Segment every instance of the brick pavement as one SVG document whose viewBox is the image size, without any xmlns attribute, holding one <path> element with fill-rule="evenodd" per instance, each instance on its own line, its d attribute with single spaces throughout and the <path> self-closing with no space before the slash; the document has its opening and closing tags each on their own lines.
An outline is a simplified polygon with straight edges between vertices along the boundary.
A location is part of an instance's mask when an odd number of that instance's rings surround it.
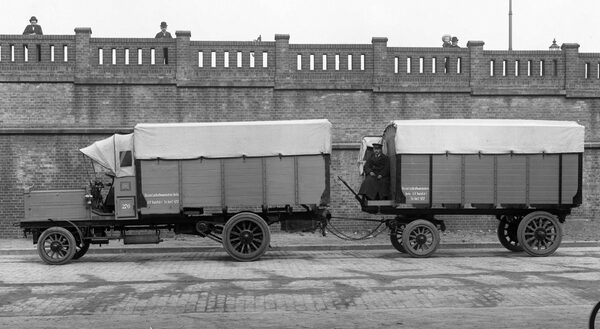
<svg viewBox="0 0 600 329">
<path fill-rule="evenodd" d="M 274 314 L 306 313 L 312 316 L 337 314 L 369 314 L 373 312 L 385 312 L 387 321 L 394 314 L 424 310 L 433 317 L 430 324 L 440 321 L 433 310 L 454 308 L 456 314 L 467 314 L 476 309 L 488 310 L 473 319 L 481 324 L 491 319 L 484 314 L 500 312 L 508 316 L 522 308 L 530 309 L 539 316 L 534 322 L 545 323 L 542 308 L 566 309 L 581 317 L 600 297 L 600 248 L 562 248 L 552 257 L 535 258 L 499 249 L 443 249 L 430 259 L 412 259 L 393 250 L 276 251 L 268 252 L 260 261 L 249 263 L 233 262 L 222 251 L 155 254 L 92 254 L 65 266 L 46 266 L 34 255 L 6 255 L 0 257 L 0 324 L 24 317 L 60 316 L 69 319 L 75 316 L 103 316 L 107 319 L 121 319 L 131 316 L 151 319 L 157 323 L 176 314 L 195 317 L 202 313 L 220 315 L 229 324 L 237 316 L 264 312 Z M 578 328 L 582 319 L 572 318 L 566 327 Z M 278 323 L 291 325 L 284 316 Z M 423 320 L 415 317 L 408 327 Z M 312 325 L 320 324 L 309 320 Z"/>
</svg>

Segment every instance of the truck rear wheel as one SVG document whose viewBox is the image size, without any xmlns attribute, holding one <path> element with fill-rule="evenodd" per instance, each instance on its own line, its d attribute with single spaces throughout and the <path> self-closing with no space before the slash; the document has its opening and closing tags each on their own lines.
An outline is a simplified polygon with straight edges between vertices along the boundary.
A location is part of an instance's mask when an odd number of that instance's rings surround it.
<svg viewBox="0 0 600 329">
<path fill-rule="evenodd" d="M 519 243 L 528 254 L 532 256 L 548 256 L 555 252 L 562 240 L 562 229 L 556 217 L 548 212 L 540 211 L 536 211 L 525 216 L 518 226 L 518 235 Z"/>
<path fill-rule="evenodd" d="M 413 257 L 422 258 L 428 257 L 435 252 L 439 245 L 440 239 L 439 233 L 435 225 L 429 221 L 421 219 L 410 222 L 404 229 L 402 235 L 402 244 L 407 253 Z"/>
<path fill-rule="evenodd" d="M 228 254 L 233 258 L 239 261 L 253 261 L 259 259 L 266 251 L 270 243 L 270 231 L 266 222 L 259 216 L 253 213 L 240 213 L 235 215 L 225 223 L 223 230 L 223 245 Z"/>
<path fill-rule="evenodd" d="M 503 247 L 509 250 L 514 252 L 518 252 L 523 251 L 523 247 L 519 244 L 518 239 L 517 233 L 519 224 L 519 221 L 516 216 L 502 215 L 497 230 L 497 235 L 499 240 Z"/>
<path fill-rule="evenodd" d="M 40 258 L 46 263 L 52 265 L 62 265 L 68 263 L 74 257 L 76 246 L 76 242 L 73 234 L 66 229 L 61 227 L 51 227 L 42 232 L 38 240 L 37 247 Z"/>
</svg>

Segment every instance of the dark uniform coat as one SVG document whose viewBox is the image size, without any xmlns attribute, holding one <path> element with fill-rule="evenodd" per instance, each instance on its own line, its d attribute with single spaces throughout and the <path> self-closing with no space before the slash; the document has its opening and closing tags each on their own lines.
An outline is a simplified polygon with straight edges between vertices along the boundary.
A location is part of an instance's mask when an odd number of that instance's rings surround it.
<svg viewBox="0 0 600 329">
<path fill-rule="evenodd" d="M 42 29 L 40 25 L 33 25 L 29 24 L 31 25 L 27 25 L 23 33 L 23 35 L 35 34 L 38 35 L 43 35 Z"/>
<path fill-rule="evenodd" d="M 162 31 L 158 33 L 157 33 L 155 37 L 156 38 L 172 38 L 171 34 L 168 32 L 163 33 Z"/>
<path fill-rule="evenodd" d="M 378 199 L 389 199 L 390 172 L 389 159 L 386 155 L 382 154 L 378 157 L 373 153 L 366 161 L 364 169 L 365 178 L 361 186 L 358 194 L 364 195 L 369 199 L 373 200 Z M 369 175 L 372 171 L 376 175 L 374 176 Z M 376 178 L 381 175 L 381 179 Z"/>
</svg>

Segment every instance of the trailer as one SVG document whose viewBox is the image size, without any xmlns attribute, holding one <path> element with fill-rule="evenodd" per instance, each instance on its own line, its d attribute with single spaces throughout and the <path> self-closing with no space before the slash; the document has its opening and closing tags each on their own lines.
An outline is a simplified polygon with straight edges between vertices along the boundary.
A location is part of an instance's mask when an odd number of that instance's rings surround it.
<svg viewBox="0 0 600 329">
<path fill-rule="evenodd" d="M 573 208 L 582 204 L 582 161 L 584 146 L 584 127 L 574 122 L 534 120 L 458 120 L 394 120 L 386 127 L 380 140 L 369 137 L 363 139 L 359 159 L 366 159 L 373 141 L 383 144 L 383 152 L 390 158 L 390 200 L 368 200 L 355 193 L 363 211 L 370 213 L 395 215 L 395 219 L 386 221 L 390 229 L 390 241 L 395 248 L 414 257 L 428 257 L 434 253 L 440 243 L 439 230 L 446 230 L 442 215 L 494 215 L 499 221 L 497 235 L 502 245 L 510 251 L 524 251 L 533 256 L 548 256 L 555 252 L 562 240 L 562 224 Z"/>
<path fill-rule="evenodd" d="M 291 120 L 284 121 L 146 124 L 137 124 L 132 134 L 122 135 L 116 134 L 80 150 L 93 166 L 93 177 L 84 189 L 68 190 L 24 191 L 25 218 L 20 223 L 26 234 L 30 233 L 42 260 L 48 264 L 59 265 L 81 257 L 86 253 L 91 244 L 106 244 L 113 239 L 122 239 L 125 244 L 160 243 L 162 230 L 172 230 L 178 234 L 194 234 L 220 242 L 231 257 L 240 261 L 252 261 L 261 257 L 267 250 L 270 240 L 269 224 L 296 221 L 324 222 L 329 215 L 328 211 L 330 187 L 331 124 L 326 120 Z"/>
</svg>

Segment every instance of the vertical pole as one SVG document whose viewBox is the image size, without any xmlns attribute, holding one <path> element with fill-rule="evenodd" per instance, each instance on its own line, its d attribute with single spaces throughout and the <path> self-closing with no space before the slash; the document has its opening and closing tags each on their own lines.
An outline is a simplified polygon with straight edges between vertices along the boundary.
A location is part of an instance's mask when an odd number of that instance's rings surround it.
<svg viewBox="0 0 600 329">
<path fill-rule="evenodd" d="M 294 199 L 296 205 L 300 203 L 299 200 L 300 199 L 299 194 L 299 180 L 298 175 L 299 177 L 299 171 L 298 156 L 293 156 L 294 162 L 294 191 L 295 195 Z"/>
<path fill-rule="evenodd" d="M 432 183 L 433 177 L 433 154 L 430 154 L 429 157 L 429 208 L 432 208 L 433 204 L 433 181 Z"/>
<path fill-rule="evenodd" d="M 526 175 L 525 179 L 526 185 L 526 206 L 529 207 L 530 205 L 530 155 L 525 155 L 526 159 L 525 166 L 526 166 L 526 170 L 525 175 Z"/>
<path fill-rule="evenodd" d="M 497 208 L 499 207 L 498 200 L 498 155 L 494 155 L 493 158 L 493 202 L 495 207 Z"/>
<path fill-rule="evenodd" d="M 220 173 L 221 193 L 221 208 L 226 210 L 227 206 L 226 192 L 225 179 L 225 166 L 224 159 L 219 159 L 220 165 Z"/>
<path fill-rule="evenodd" d="M 178 161 L 178 178 L 179 192 L 179 209 L 181 213 L 183 211 L 184 203 L 183 205 L 184 197 L 183 186 L 184 182 L 183 177 L 183 161 L 179 160 Z"/>
<path fill-rule="evenodd" d="M 463 155 L 460 155 L 461 159 L 461 177 L 460 175 L 461 181 L 461 202 L 460 202 L 462 207 L 465 207 L 466 203 L 466 186 L 465 188 L 466 180 L 466 161 L 464 153 Z"/>
<path fill-rule="evenodd" d="M 561 205 L 562 205 L 562 200 L 563 180 L 563 155 L 562 152 L 559 156 L 558 181 L 558 204 Z"/>
<path fill-rule="evenodd" d="M 262 206 L 266 209 L 268 208 L 268 204 L 267 195 L 268 191 L 267 178 L 267 160 L 264 156 L 261 159 L 261 165 L 262 185 Z"/>
<path fill-rule="evenodd" d="M 509 0 L 509 49 L 507 50 L 512 51 L 512 0 Z"/>
</svg>

